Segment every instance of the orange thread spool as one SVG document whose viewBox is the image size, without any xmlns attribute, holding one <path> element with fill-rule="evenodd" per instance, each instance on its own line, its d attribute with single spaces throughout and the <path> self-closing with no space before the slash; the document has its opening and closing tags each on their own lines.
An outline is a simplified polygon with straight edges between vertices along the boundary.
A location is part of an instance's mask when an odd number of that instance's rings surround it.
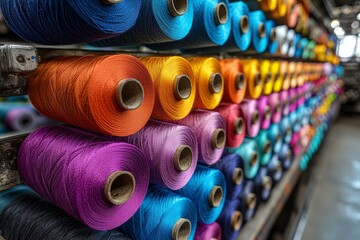
<svg viewBox="0 0 360 240">
<path fill-rule="evenodd" d="M 185 118 L 190 112 L 194 103 L 195 95 L 195 87 L 196 89 L 192 68 L 188 61 L 184 58 L 176 56 L 172 56 L 170 57 L 145 57 L 140 59 L 147 68 L 151 76 L 154 83 L 156 96 L 155 100 L 155 104 L 152 116 L 154 118 L 164 120 L 179 120 Z"/>
<path fill-rule="evenodd" d="M 135 57 L 128 55 L 96 56 L 89 55 L 82 57 L 58 57 L 40 64 L 39 68 L 33 74 L 29 75 L 27 88 L 30 99 L 37 110 L 48 117 L 86 129 L 110 135 L 121 136 L 126 136 L 134 133 L 141 129 L 146 123 L 150 117 L 154 103 L 154 88 L 149 74 L 144 65 Z"/>
<path fill-rule="evenodd" d="M 245 96 L 246 98 L 255 99 L 259 98 L 261 94 L 263 89 L 264 83 L 261 77 L 260 70 L 260 64 L 258 60 L 252 59 L 254 60 L 243 60 L 243 66 L 246 79 L 248 80 L 247 85 L 246 92 Z"/>
<path fill-rule="evenodd" d="M 223 59 L 225 60 L 220 60 L 220 64 L 222 69 L 222 73 L 224 81 L 224 92 L 222 102 L 227 103 L 240 103 L 244 99 L 247 83 L 244 73 L 242 63 L 239 59 Z"/>
<path fill-rule="evenodd" d="M 298 62 L 296 65 L 296 73 L 295 73 L 297 80 L 297 86 L 302 86 L 304 84 L 303 69 L 303 64 L 302 62 Z"/>
<path fill-rule="evenodd" d="M 188 60 L 193 70 L 196 84 L 196 95 L 194 104 L 194 108 L 213 109 L 217 107 L 220 103 L 223 95 L 224 89 L 224 83 L 220 63 L 217 59 L 213 58 L 198 57 L 196 58 L 189 58 Z"/>
</svg>

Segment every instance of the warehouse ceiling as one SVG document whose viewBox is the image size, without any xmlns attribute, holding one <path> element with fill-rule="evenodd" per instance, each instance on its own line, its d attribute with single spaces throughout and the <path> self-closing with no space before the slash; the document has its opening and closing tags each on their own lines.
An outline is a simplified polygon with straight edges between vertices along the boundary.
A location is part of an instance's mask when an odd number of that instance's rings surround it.
<svg viewBox="0 0 360 240">
<path fill-rule="evenodd" d="M 360 0 L 322 0 L 321 7 L 326 10 L 326 13 L 330 19 L 335 20 L 339 20 L 341 26 L 344 30 L 346 34 L 360 34 Z"/>
</svg>

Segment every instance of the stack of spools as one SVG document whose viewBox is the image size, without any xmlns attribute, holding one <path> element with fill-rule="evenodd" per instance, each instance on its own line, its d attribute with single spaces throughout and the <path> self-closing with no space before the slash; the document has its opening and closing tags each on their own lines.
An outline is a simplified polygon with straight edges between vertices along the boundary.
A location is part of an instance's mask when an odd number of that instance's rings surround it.
<svg viewBox="0 0 360 240">
<path fill-rule="evenodd" d="M 254 217 L 259 204 L 269 199 L 273 188 L 292 165 L 294 158 L 322 132 L 318 125 L 329 120 L 335 91 L 324 93 L 333 62 L 326 65 L 320 62 L 327 61 L 326 51 L 332 48 L 307 39 L 304 33 L 309 31 L 307 23 L 309 11 L 295 0 L 247 1 L 203 0 L 190 1 L 178 0 L 92 0 L 79 2 L 48 0 L 10 0 L 1 2 L 1 8 L 6 22 L 13 31 L 25 40 L 41 44 L 70 44 L 90 42 L 91 48 L 114 47 L 137 48 L 143 46 L 160 51 L 175 50 L 187 55 L 175 56 L 169 51 L 165 56 L 144 54 L 139 58 L 127 54 L 109 55 L 62 56 L 43 59 L 37 70 L 27 75 L 27 92 L 34 107 L 44 116 L 69 125 L 47 126 L 34 131 L 24 140 L 18 154 L 17 165 L 22 181 L 34 190 L 22 186 L 0 193 L 0 229 L 6 239 L 39 240 L 61 236 L 65 239 L 71 239 L 75 236 L 85 239 L 222 239 L 236 239 L 243 225 Z M 213 53 L 242 51 L 292 57 L 289 61 L 282 60 L 246 58 L 215 58 Z M 15 115 L 5 105 L 1 115 L 8 125 L 15 123 Z M 30 116 L 18 117 L 19 123 L 30 124 Z M 304 62 L 300 59 L 316 59 L 318 63 Z M 35 113 L 24 106 L 19 113 L 28 112 Z"/>
</svg>

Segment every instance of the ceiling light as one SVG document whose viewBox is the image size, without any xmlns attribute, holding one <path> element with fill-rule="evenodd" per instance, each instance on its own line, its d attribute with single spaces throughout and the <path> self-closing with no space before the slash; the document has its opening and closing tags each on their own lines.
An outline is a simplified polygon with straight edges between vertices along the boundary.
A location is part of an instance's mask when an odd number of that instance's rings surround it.
<svg viewBox="0 0 360 240">
<path fill-rule="evenodd" d="M 340 26 L 340 22 L 337 20 L 333 20 L 331 23 L 331 27 L 334 29 Z"/>
</svg>

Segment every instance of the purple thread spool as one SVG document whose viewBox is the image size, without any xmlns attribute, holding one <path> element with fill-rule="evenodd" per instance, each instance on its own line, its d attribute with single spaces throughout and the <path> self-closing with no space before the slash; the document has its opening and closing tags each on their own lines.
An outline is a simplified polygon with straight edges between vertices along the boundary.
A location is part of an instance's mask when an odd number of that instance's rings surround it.
<svg viewBox="0 0 360 240">
<path fill-rule="evenodd" d="M 216 222 L 209 224 L 204 224 L 200 222 L 198 222 L 195 238 L 193 239 L 198 240 L 221 240 L 222 238 L 222 233 L 220 225 Z"/>
<path fill-rule="evenodd" d="M 220 158 L 224 150 L 226 139 L 226 128 L 225 121 L 219 113 L 200 109 L 196 109 L 190 113 L 187 117 L 181 120 L 174 122 L 176 123 L 190 127 L 195 132 L 197 139 L 199 150 L 199 154 L 198 161 L 205 163 L 209 165 L 215 164 Z"/>
<path fill-rule="evenodd" d="M 152 120 L 150 120 L 145 127 L 138 132 L 128 137 L 120 138 L 122 140 L 132 144 L 141 149 L 147 158 L 150 168 L 150 179 L 152 183 L 164 186 L 173 190 L 177 190 L 185 186 L 192 176 L 196 167 L 198 156 L 198 147 L 195 133 L 194 133 L 190 127 Z"/>
<path fill-rule="evenodd" d="M 254 137 L 259 133 L 260 127 L 260 114 L 258 109 L 257 108 L 257 104 L 256 100 L 245 99 L 241 104 L 241 107 L 245 116 L 246 128 L 247 129 L 246 134 L 249 137 Z"/>
<path fill-rule="evenodd" d="M 268 97 L 266 96 L 261 96 L 260 98 L 256 100 L 257 102 L 257 108 L 259 111 L 259 116 L 261 125 L 261 129 L 267 129 L 270 127 L 272 114 L 271 111 L 268 101 Z"/>
<path fill-rule="evenodd" d="M 34 113 L 34 111 L 30 106 L 28 107 L 21 106 L 19 107 L 15 107 L 12 109 L 8 111 L 5 121 L 7 126 L 11 129 L 17 131 L 33 130 L 36 126 L 36 117 Z"/>
<path fill-rule="evenodd" d="M 149 169 L 143 153 L 136 147 L 127 143 L 113 142 L 103 137 L 90 134 L 67 126 L 48 126 L 36 130 L 27 137 L 20 148 L 17 161 L 20 175 L 26 184 L 30 186 L 39 194 L 54 204 L 62 208 L 70 215 L 92 228 L 98 230 L 108 230 L 117 227 L 125 222 L 136 212 L 144 198 L 149 184 Z"/>
<path fill-rule="evenodd" d="M 281 105 L 280 97 L 279 93 L 271 93 L 273 94 L 269 95 L 269 103 L 271 110 L 272 122 L 274 123 L 278 123 L 281 121 L 282 113 L 282 103 Z"/>
</svg>

